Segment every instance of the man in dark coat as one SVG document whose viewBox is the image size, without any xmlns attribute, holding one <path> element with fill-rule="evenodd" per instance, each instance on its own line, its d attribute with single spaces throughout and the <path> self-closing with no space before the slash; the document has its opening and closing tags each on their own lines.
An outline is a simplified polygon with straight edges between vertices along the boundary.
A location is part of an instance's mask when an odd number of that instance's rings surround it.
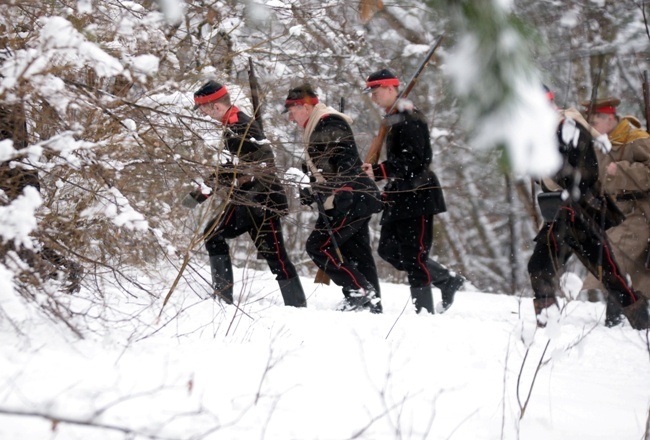
<svg viewBox="0 0 650 440">
<path fill-rule="evenodd" d="M 320 102 L 310 85 L 306 84 L 290 90 L 284 105 L 290 120 L 303 129 L 303 141 L 305 157 L 304 169 L 311 180 L 310 189 L 301 190 L 301 202 L 307 205 L 317 204 L 320 214 L 315 226 L 306 243 L 307 252 L 318 267 L 322 270 L 338 285 L 342 287 L 344 298 L 341 310 L 367 309 L 374 313 L 381 313 L 380 288 L 369 237 L 369 218 L 382 208 L 377 185 L 362 172 L 361 161 L 350 124 L 352 118 Z"/>
<path fill-rule="evenodd" d="M 451 306 L 456 292 L 464 282 L 462 277 L 450 274 L 448 270 L 429 256 L 433 241 L 433 225 L 434 215 L 447 211 L 441 187 L 437 177 L 431 169 L 432 155 L 428 125 L 421 112 L 408 101 L 401 100 L 397 103 L 399 79 L 388 70 L 384 69 L 370 75 L 366 82 L 366 92 L 371 92 L 373 101 L 387 112 L 383 123 L 389 126 L 386 141 L 386 161 L 376 164 L 364 164 L 363 168 L 370 177 L 377 181 L 387 180 L 384 190 L 384 209 L 378 251 L 379 255 L 399 270 L 407 272 L 412 298 L 419 313 L 422 309 L 434 314 L 432 284 L 441 290 L 444 311 Z"/>
<path fill-rule="evenodd" d="M 218 165 L 211 179 L 212 185 L 227 189 L 229 200 L 221 216 L 211 220 L 205 230 L 205 243 L 210 259 L 212 280 L 216 295 L 231 305 L 233 301 L 233 281 L 232 264 L 227 241 L 248 232 L 259 253 L 268 263 L 279 284 L 285 306 L 306 307 L 306 300 L 303 289 L 295 268 L 288 256 L 284 243 L 281 222 L 281 217 L 287 213 L 288 207 L 286 195 L 276 174 L 273 152 L 258 123 L 233 105 L 226 87 L 214 81 L 209 81 L 194 93 L 195 108 L 221 123 L 224 127 L 223 136 L 224 148 L 223 155 L 230 154 L 230 159 Z M 191 194 L 199 203 L 208 198 L 198 189 Z"/>
<path fill-rule="evenodd" d="M 647 301 L 629 285 L 615 258 L 605 231 L 621 223 L 624 217 L 611 198 L 601 192 L 598 179 L 599 171 L 594 138 L 590 132 L 589 126 L 574 108 L 561 112 L 562 118 L 557 130 L 559 150 L 563 159 L 563 165 L 554 177 L 542 179 L 541 185 L 545 195 L 539 198 L 539 203 L 545 222 L 535 240 L 536 244 L 528 264 L 528 270 L 535 296 L 533 302 L 539 326 L 545 326 L 547 318 L 546 313 L 549 308 L 557 307 L 558 274 L 565 266 L 570 256 L 575 254 L 590 272 L 601 279 L 610 296 L 623 306 L 623 312 L 635 329 L 644 329 L 650 326 Z M 600 138 L 598 142 L 609 142 Z"/>
</svg>

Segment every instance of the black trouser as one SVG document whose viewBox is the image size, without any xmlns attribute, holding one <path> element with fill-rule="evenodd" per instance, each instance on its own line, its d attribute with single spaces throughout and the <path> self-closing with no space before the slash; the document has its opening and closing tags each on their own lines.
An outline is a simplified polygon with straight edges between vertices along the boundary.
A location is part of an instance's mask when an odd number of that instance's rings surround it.
<svg viewBox="0 0 650 440">
<path fill-rule="evenodd" d="M 382 225 L 378 249 L 378 254 L 398 270 L 407 272 L 409 285 L 414 288 L 427 286 L 433 284 L 437 286 L 449 279 L 449 271 L 433 260 L 428 257 L 433 243 L 433 224 L 434 218 L 433 214 L 387 222 Z"/>
<path fill-rule="evenodd" d="M 380 290 L 378 277 L 369 237 L 369 226 L 370 217 L 352 218 L 340 215 L 336 211 L 332 210 L 327 213 L 333 216 L 330 222 L 335 239 L 343 258 L 341 262 L 323 218 L 320 214 L 314 229 L 307 240 L 306 251 L 317 266 L 327 273 L 334 283 L 342 287 L 345 295 L 353 291 L 373 289 L 379 296 Z"/>
<path fill-rule="evenodd" d="M 217 218 L 211 220 L 205 230 L 205 245 L 209 255 L 229 255 L 229 247 L 225 239 L 231 239 L 248 232 L 259 253 L 267 262 L 272 273 L 276 276 L 276 280 L 284 280 L 293 278 L 297 276 L 296 269 L 289 259 L 284 243 L 280 218 L 272 212 L 258 208 L 231 204 L 226 209 L 219 224 L 215 227 Z"/>
<path fill-rule="evenodd" d="M 621 273 L 604 232 L 579 206 L 563 206 L 556 221 L 550 223 L 546 223 L 535 239 L 536 243 L 533 253 L 528 263 L 528 270 L 535 295 L 538 299 L 554 297 L 559 288 L 558 279 L 571 255 L 575 254 L 578 258 L 592 274 L 599 278 L 599 265 L 602 271 L 602 282 L 607 290 L 625 307 L 636 301 L 636 295 L 632 289 L 627 283 L 625 274 Z"/>
</svg>

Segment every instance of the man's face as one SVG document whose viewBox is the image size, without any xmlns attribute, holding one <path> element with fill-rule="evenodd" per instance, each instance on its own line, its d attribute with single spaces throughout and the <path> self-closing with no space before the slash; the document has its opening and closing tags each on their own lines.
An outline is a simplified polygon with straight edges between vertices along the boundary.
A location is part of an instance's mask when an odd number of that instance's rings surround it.
<svg viewBox="0 0 650 440">
<path fill-rule="evenodd" d="M 199 110 L 205 115 L 210 117 L 218 121 L 221 121 L 227 109 L 224 105 L 214 102 L 204 104 L 199 106 Z"/>
<path fill-rule="evenodd" d="M 305 126 L 310 116 L 312 107 L 304 104 L 302 105 L 294 105 L 288 108 L 288 115 L 289 121 L 296 123 L 298 126 L 303 127 Z"/>
<path fill-rule="evenodd" d="M 615 115 L 607 113 L 596 113 L 590 118 L 589 122 L 599 133 L 604 134 L 608 134 L 617 126 L 617 121 Z"/>
<path fill-rule="evenodd" d="M 397 97 L 397 89 L 392 86 L 380 86 L 372 89 L 370 93 L 372 101 L 377 105 L 382 108 L 387 109 L 391 107 L 395 101 Z"/>
</svg>

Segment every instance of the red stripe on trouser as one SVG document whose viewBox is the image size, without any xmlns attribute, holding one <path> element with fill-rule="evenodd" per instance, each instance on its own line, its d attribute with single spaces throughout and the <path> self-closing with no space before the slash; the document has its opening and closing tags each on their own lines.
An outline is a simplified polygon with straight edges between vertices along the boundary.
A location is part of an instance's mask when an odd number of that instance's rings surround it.
<svg viewBox="0 0 650 440">
<path fill-rule="evenodd" d="M 424 239 L 425 231 L 425 217 L 421 215 L 421 229 L 419 239 L 420 252 L 419 252 L 417 257 L 418 263 L 423 269 L 423 270 L 427 275 L 427 285 L 431 285 L 431 276 L 425 262 L 422 261 L 422 257 L 425 253 Z M 426 262 L 426 257 L 425 260 Z"/>
<path fill-rule="evenodd" d="M 230 220 L 231 220 L 233 215 L 234 215 L 235 209 L 236 208 L 232 207 L 230 208 L 230 212 L 225 220 L 222 224 L 224 226 L 228 224 L 229 224 Z"/>
<path fill-rule="evenodd" d="M 607 244 L 603 241 L 602 245 L 604 250 L 606 254 L 607 260 L 609 264 L 612 269 L 612 275 L 625 287 L 626 291 L 631 298 L 633 303 L 637 301 L 638 299 L 636 295 L 629 287 L 627 283 L 621 275 L 617 272 L 617 266 L 614 262 L 612 258 Z M 560 249 L 555 239 L 555 237 L 552 231 L 554 224 L 551 224 L 548 233 L 551 239 L 556 252 Z M 575 210 L 568 208 L 563 208 L 570 212 L 572 222 L 576 221 L 575 220 Z"/>
<path fill-rule="evenodd" d="M 330 253 L 325 250 L 325 247 L 329 245 L 331 241 L 331 237 L 328 238 L 321 248 L 321 252 L 339 269 L 348 274 L 355 286 L 359 289 L 363 288 L 358 281 L 354 276 L 348 269 L 343 266 L 343 261 L 340 262 L 340 265 L 337 261 Z M 332 233 L 336 233 L 340 228 L 344 226 L 346 218 L 348 217 L 344 217 L 341 222 L 339 226 L 332 230 Z"/>
<path fill-rule="evenodd" d="M 636 302 L 638 298 L 637 297 L 627 284 L 627 283 L 617 271 L 617 267 L 612 260 L 608 246 L 603 242 L 603 248 L 606 254 L 607 259 L 610 265 L 613 270 L 612 272 L 615 278 L 617 278 L 621 283 L 625 287 L 628 294 L 632 299 L 632 303 Z"/>
<path fill-rule="evenodd" d="M 273 236 L 276 252 L 277 258 L 280 263 L 282 267 L 282 271 L 284 272 L 286 279 L 289 279 L 289 275 L 286 269 L 286 267 L 282 258 L 281 252 L 279 244 L 277 237 L 277 234 L 273 220 L 269 221 L 269 222 Z"/>
</svg>

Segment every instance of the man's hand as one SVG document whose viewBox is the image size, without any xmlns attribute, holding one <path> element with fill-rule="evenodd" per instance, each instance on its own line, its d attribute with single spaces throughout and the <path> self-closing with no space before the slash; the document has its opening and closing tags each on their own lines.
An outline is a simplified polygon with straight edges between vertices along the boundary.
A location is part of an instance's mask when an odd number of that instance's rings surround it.
<svg viewBox="0 0 650 440">
<path fill-rule="evenodd" d="M 617 164 L 614 162 L 613 162 L 609 164 L 606 169 L 606 174 L 609 176 L 615 176 L 617 173 Z"/>
<path fill-rule="evenodd" d="M 363 163 L 362 165 L 362 169 L 370 178 L 374 180 L 374 175 L 373 171 L 372 164 L 368 163 Z"/>
<path fill-rule="evenodd" d="M 306 206 L 310 206 L 314 203 L 315 199 L 312 191 L 310 187 L 303 187 L 299 189 L 300 200 L 301 204 Z"/>
</svg>

